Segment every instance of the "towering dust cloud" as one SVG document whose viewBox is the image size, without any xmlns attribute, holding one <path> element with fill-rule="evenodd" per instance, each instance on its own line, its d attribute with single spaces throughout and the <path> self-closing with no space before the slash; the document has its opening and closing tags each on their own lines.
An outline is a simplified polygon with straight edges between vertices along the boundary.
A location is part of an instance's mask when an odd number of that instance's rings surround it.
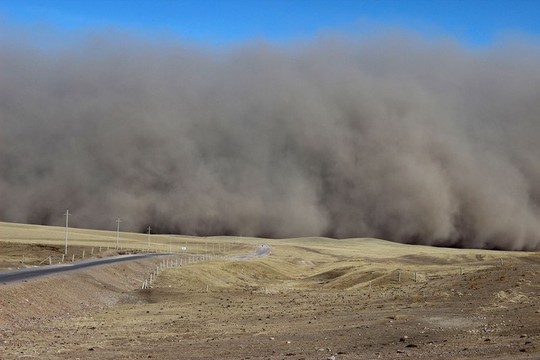
<svg viewBox="0 0 540 360">
<path fill-rule="evenodd" d="M 0 45 L 0 220 L 61 225 L 66 206 L 73 212 L 72 225 L 113 229 L 116 217 L 121 216 L 123 229 L 141 230 L 149 224 L 160 231 L 188 234 L 230 234 L 281 237 L 324 235 L 336 237 L 374 236 L 400 242 L 511 249 L 540 249 L 540 47 L 535 43 L 507 43 L 474 52 L 454 43 L 434 43 L 410 36 L 391 35 L 359 41 L 336 38 L 321 39 L 295 47 L 279 47 L 258 43 L 221 51 L 191 47 L 172 41 L 151 41 L 134 38 L 110 40 L 95 33 L 68 45 L 51 47 L 2 38 Z"/>
</svg>

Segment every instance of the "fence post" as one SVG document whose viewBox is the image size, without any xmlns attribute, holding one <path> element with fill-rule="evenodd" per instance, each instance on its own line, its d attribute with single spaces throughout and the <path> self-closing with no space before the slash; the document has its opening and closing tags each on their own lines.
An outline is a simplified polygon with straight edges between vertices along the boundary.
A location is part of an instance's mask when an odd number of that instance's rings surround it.
<svg viewBox="0 0 540 360">
<path fill-rule="evenodd" d="M 72 256 L 72 262 L 74 262 L 75 258 L 75 253 L 73 253 Z"/>
<path fill-rule="evenodd" d="M 85 250 L 83 250 L 82 255 L 82 259 L 86 258 L 85 257 Z"/>
</svg>

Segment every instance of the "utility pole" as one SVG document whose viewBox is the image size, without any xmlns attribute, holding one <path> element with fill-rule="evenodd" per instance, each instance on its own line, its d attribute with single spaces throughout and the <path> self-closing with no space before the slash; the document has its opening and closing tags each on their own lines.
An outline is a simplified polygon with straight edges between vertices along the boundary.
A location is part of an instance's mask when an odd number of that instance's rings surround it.
<svg viewBox="0 0 540 360">
<path fill-rule="evenodd" d="M 65 255 L 67 255 L 68 251 L 68 234 L 69 218 L 70 212 L 69 214 L 69 209 L 66 209 L 66 213 L 64 214 L 66 218 L 65 231 Z"/>
<path fill-rule="evenodd" d="M 118 251 L 119 245 L 119 232 L 121 219 L 119 218 L 117 218 L 116 223 L 117 223 L 116 240 L 116 248 Z"/>
<path fill-rule="evenodd" d="M 150 249 L 150 240 L 151 228 L 152 227 L 148 226 L 147 231 L 148 237 L 147 235 L 148 249 Z"/>
</svg>

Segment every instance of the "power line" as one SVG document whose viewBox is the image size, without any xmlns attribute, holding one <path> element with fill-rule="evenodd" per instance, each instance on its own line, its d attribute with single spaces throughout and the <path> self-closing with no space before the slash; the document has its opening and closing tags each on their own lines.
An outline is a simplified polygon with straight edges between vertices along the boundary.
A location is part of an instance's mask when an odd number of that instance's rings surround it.
<svg viewBox="0 0 540 360">
<path fill-rule="evenodd" d="M 65 255 L 69 254 L 68 253 L 68 234 L 69 218 L 70 212 L 69 214 L 69 209 L 66 209 L 66 213 L 64 214 L 66 218 L 65 229 Z"/>
<path fill-rule="evenodd" d="M 120 225 L 121 219 L 119 218 L 118 217 L 116 221 L 117 225 L 116 240 L 116 248 L 118 251 L 119 245 L 119 235 Z"/>
</svg>

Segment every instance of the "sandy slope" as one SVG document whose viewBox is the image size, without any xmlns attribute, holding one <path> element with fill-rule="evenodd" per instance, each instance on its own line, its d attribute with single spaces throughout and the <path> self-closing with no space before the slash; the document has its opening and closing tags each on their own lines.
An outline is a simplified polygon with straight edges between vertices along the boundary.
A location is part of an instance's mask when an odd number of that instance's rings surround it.
<svg viewBox="0 0 540 360">
<path fill-rule="evenodd" d="M 136 290 L 138 283 L 152 264 L 139 264 L 137 269 L 119 266 L 102 269 L 95 273 L 63 277 L 62 286 L 51 280 L 20 284 L 10 298 L 3 287 L 1 308 L 4 313 L 21 304 L 20 296 L 29 296 L 28 286 L 39 289 L 39 295 L 52 290 L 59 299 L 58 304 L 70 305 L 70 316 L 54 317 L 42 309 L 33 309 L 34 320 L 25 318 L 17 320 L 3 316 L 0 351 L 5 358 L 28 357 L 58 359 L 86 358 L 91 359 L 146 358 L 171 359 L 243 359 L 367 359 L 382 358 L 455 359 L 536 358 L 540 357 L 540 256 L 536 253 L 449 249 L 402 245 L 374 239 L 337 240 L 320 238 L 277 240 L 222 237 L 190 239 L 189 251 L 201 252 L 216 245 L 227 255 L 253 252 L 260 243 L 268 244 L 272 250 L 270 256 L 244 261 L 221 260 L 191 264 L 164 270 L 149 290 Z M 100 288 L 107 288 L 107 296 L 92 296 L 83 306 L 77 306 L 80 298 L 67 295 L 90 289 L 93 294 L 101 294 Z M 122 285 L 107 286 L 114 274 L 123 274 Z M 108 303 L 102 300 L 111 297 L 117 300 Z M 36 296 L 28 302 L 39 302 Z M 225 243 L 238 245 L 226 247 Z"/>
</svg>

